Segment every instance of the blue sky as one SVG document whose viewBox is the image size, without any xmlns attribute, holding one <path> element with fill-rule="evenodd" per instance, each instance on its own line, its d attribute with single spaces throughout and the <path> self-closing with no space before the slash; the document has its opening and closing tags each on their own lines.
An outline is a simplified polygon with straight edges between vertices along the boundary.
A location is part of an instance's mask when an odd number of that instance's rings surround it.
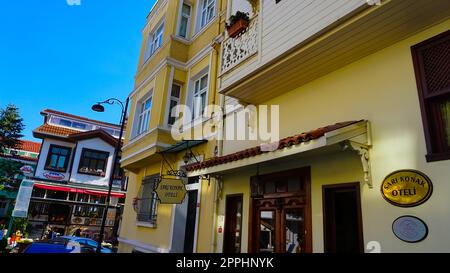
<svg viewBox="0 0 450 273">
<path fill-rule="evenodd" d="M 9 102 L 18 106 L 26 127 L 24 131 L 25 139 L 33 140 L 32 131 L 43 123 L 43 118 L 39 114 L 42 109 L 48 108 L 109 122 L 118 123 L 120 115 L 120 106 L 109 106 L 104 113 L 93 112 L 90 108 L 93 103 L 114 97 L 125 100 L 132 89 L 142 38 L 141 31 L 144 26 L 147 15 L 154 3 L 154 0 L 81 0 L 81 6 L 69 6 L 66 0 L 12 0 L 2 2 L 0 10 L 0 108 L 4 108 Z"/>
</svg>

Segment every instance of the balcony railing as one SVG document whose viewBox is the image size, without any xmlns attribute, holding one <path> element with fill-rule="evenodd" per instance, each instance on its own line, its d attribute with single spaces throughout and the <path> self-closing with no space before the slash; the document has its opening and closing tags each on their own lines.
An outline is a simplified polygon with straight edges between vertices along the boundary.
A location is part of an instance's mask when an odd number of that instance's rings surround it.
<svg viewBox="0 0 450 273">
<path fill-rule="evenodd" d="M 246 31 L 234 38 L 229 37 L 223 41 L 222 46 L 222 59 L 221 72 L 224 73 L 232 69 L 245 60 L 252 56 L 258 52 L 258 17 L 255 17 L 250 20 L 249 25 Z"/>
</svg>

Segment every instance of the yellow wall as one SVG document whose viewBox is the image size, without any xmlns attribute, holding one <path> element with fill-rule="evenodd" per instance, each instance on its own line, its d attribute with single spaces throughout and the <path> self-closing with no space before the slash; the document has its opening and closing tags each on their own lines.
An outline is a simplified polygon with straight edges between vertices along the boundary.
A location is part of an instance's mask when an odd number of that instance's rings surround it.
<svg viewBox="0 0 450 273">
<path fill-rule="evenodd" d="M 143 168 L 139 174 L 130 173 L 129 180 L 127 195 L 120 234 L 120 236 L 129 239 L 138 240 L 146 244 L 163 248 L 168 249 L 170 248 L 170 236 L 169 232 L 171 228 L 172 210 L 172 205 L 158 204 L 157 219 L 156 227 L 154 228 L 139 226 L 136 220 L 137 215 L 132 206 L 133 198 L 137 197 L 143 177 L 160 173 L 160 165 L 155 164 L 152 166 L 147 168 Z"/>
<path fill-rule="evenodd" d="M 177 33 L 179 6 L 180 1 L 174 1 L 170 0 L 158 14 L 150 14 L 154 18 L 148 22 L 143 31 L 143 40 L 138 70 L 135 77 L 135 90 L 131 97 L 130 111 L 125 143 L 122 154 L 122 166 L 129 171 L 129 184 L 126 203 L 120 237 L 125 239 L 138 241 L 144 244 L 158 248 L 170 249 L 173 205 L 158 205 L 157 228 L 140 227 L 136 225 L 136 214 L 132 208 L 132 200 L 137 195 L 142 179 L 146 175 L 161 173 L 161 156 L 156 153 L 160 147 L 154 147 L 154 143 L 172 144 L 176 142 L 171 138 L 169 129 L 165 125 L 165 119 L 167 114 L 168 98 L 171 80 L 182 85 L 181 104 L 185 104 L 190 82 L 194 76 L 208 66 L 210 73 L 208 101 L 212 103 L 216 101 L 217 57 L 217 52 L 211 53 L 211 44 L 215 37 L 223 31 L 225 18 L 219 15 L 226 7 L 227 1 L 217 0 L 218 11 L 214 20 L 203 30 L 194 37 L 196 11 L 199 1 L 192 1 L 191 38 L 190 42 L 182 42 L 171 37 Z M 202 252 L 210 252 L 214 217 L 212 206 L 215 192 L 215 184 L 204 180 L 201 187 L 200 208 L 198 228 L 197 251 Z M 151 90 L 153 90 L 153 100 L 149 128 L 150 132 L 133 140 L 131 132 L 134 126 L 136 107 L 139 100 Z M 163 18 L 165 18 L 164 34 L 162 47 L 144 63 L 143 59 L 149 33 L 153 32 Z M 214 140 L 193 149 L 196 155 L 207 159 L 213 156 L 215 145 Z M 173 167 L 183 161 L 184 151 L 167 157 Z M 160 64 L 174 59 L 186 67 L 174 67 L 168 63 L 162 66 Z M 132 249 L 131 245 L 121 244 L 121 251 L 129 253 Z M 166 173 L 169 168 L 165 163 L 162 172 Z M 206 54 L 200 56 L 201 51 Z"/>
<path fill-rule="evenodd" d="M 280 136 L 284 137 L 341 121 L 367 119 L 371 122 L 372 127 L 373 147 L 371 151 L 371 160 L 373 189 L 369 189 L 366 184 L 361 184 L 361 193 L 365 244 L 375 240 L 381 243 L 381 252 L 449 252 L 450 238 L 447 234 L 450 223 L 450 201 L 448 197 L 450 186 L 448 182 L 449 168 L 449 160 L 427 163 L 425 159 L 426 149 L 419 103 L 410 47 L 416 44 L 450 29 L 450 19 L 414 36 L 349 65 L 266 103 L 280 105 Z M 343 153 L 336 155 L 310 159 L 306 162 L 288 162 L 273 169 L 283 169 L 305 165 L 312 165 L 312 196 L 313 248 L 315 252 L 323 252 L 322 185 L 327 184 L 363 181 L 361 163 L 356 155 Z M 382 180 L 390 173 L 399 169 L 417 169 L 428 175 L 434 183 L 434 192 L 430 199 L 422 205 L 412 208 L 400 208 L 391 205 L 382 198 L 379 190 Z M 430 232 L 426 240 L 413 244 L 405 243 L 396 238 L 392 231 L 392 222 L 398 217 L 407 214 L 414 215 L 424 220 L 428 225 Z M 224 194 L 240 192 L 233 188 L 249 182 L 249 176 L 241 175 L 237 177 L 232 177 L 225 181 Z M 219 211 L 223 211 L 224 201 L 221 201 Z M 247 194 L 249 188 L 240 190 Z"/>
</svg>

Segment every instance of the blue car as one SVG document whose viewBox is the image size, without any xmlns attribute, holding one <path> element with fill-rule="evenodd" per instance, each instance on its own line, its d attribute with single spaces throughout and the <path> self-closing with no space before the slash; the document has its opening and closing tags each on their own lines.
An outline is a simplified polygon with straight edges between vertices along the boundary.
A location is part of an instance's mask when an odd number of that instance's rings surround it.
<svg viewBox="0 0 450 273">
<path fill-rule="evenodd" d="M 50 240 L 43 242 L 35 242 L 28 246 L 23 252 L 23 253 L 27 254 L 46 253 L 50 254 L 55 253 L 67 254 L 72 253 L 81 253 L 85 252 L 79 243 L 63 240 Z"/>
<path fill-rule="evenodd" d="M 78 243 L 83 247 L 85 251 L 82 252 L 90 252 L 95 253 L 98 245 L 98 242 L 94 240 L 88 238 L 71 236 L 62 236 L 57 238 L 62 239 L 63 239 L 71 241 Z M 101 248 L 101 253 L 114 253 L 111 249 L 104 247 Z"/>
</svg>

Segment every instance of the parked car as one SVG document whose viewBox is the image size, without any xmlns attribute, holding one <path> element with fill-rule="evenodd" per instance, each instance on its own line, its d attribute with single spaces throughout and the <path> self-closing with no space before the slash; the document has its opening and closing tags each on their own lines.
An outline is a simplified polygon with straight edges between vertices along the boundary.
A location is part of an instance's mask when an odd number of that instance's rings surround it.
<svg viewBox="0 0 450 273">
<path fill-rule="evenodd" d="M 83 250 L 81 246 L 78 242 L 67 240 L 61 240 L 56 239 L 52 240 L 38 242 L 34 242 L 27 247 L 25 249 L 22 253 L 28 254 L 47 253 L 80 253 L 87 252 L 87 250 Z"/>
<path fill-rule="evenodd" d="M 95 253 L 97 249 L 98 243 L 97 241 L 88 238 L 71 236 L 60 236 L 62 237 L 58 237 L 58 239 L 64 239 L 68 240 L 73 241 L 80 244 L 84 249 L 84 252 L 91 253 Z M 102 246 L 101 251 L 101 253 L 113 253 L 112 249 Z"/>
</svg>

